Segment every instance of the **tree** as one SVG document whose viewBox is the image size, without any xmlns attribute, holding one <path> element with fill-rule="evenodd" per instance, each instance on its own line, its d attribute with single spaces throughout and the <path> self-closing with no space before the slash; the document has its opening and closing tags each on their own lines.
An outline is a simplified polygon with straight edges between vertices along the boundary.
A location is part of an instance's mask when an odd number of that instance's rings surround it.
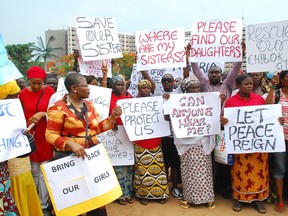
<svg viewBox="0 0 288 216">
<path fill-rule="evenodd" d="M 11 58 L 13 62 L 20 72 L 24 75 L 27 70 L 31 65 L 31 61 L 33 49 L 30 47 L 34 44 L 33 43 L 29 43 L 27 44 L 19 44 L 7 45 L 6 48 L 8 55 L 10 55 Z"/>
<path fill-rule="evenodd" d="M 135 58 L 136 54 L 131 52 L 127 53 L 123 53 L 123 57 L 121 58 L 115 59 L 113 60 L 114 62 L 112 70 L 114 74 L 119 73 L 125 76 L 127 80 L 130 79 L 133 67 L 133 65 L 135 62 Z"/>
<path fill-rule="evenodd" d="M 54 54 L 53 55 L 53 51 L 60 50 L 58 49 L 63 49 L 62 47 L 58 47 L 52 48 L 50 43 L 56 39 L 54 36 L 50 36 L 46 45 L 47 46 L 45 46 L 41 36 L 37 38 L 38 40 L 38 46 L 37 46 L 33 44 L 32 47 L 33 51 L 36 52 L 33 56 L 34 57 L 36 57 L 36 61 L 38 61 L 42 59 L 44 60 L 44 68 L 46 72 L 47 70 L 47 60 L 50 58 L 54 58 L 58 59 L 59 57 Z"/>
</svg>

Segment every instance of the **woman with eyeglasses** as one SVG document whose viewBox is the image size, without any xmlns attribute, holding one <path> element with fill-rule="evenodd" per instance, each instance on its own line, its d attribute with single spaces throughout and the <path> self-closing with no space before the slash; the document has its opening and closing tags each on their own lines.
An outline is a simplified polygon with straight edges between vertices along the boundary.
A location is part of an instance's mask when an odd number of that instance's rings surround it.
<svg viewBox="0 0 288 216">
<path fill-rule="evenodd" d="M 84 159 L 87 155 L 84 148 L 89 148 L 98 143 L 96 135 L 106 131 L 112 129 L 116 123 L 116 119 L 123 113 L 121 107 L 117 106 L 113 109 L 109 117 L 101 121 L 98 113 L 95 109 L 92 102 L 84 99 L 89 98 L 90 90 L 85 77 L 77 73 L 71 73 L 66 78 L 64 82 L 66 88 L 69 93 L 50 107 L 47 113 L 48 115 L 48 120 L 46 132 L 46 138 L 49 143 L 54 146 L 57 151 L 64 151 L 73 152 L 77 157 L 81 157 Z M 86 214 L 88 216 L 103 216 L 107 215 L 105 206 L 91 211 Z M 88 136 L 91 137 L 85 145 L 86 127 L 86 121 L 88 121 Z M 87 115 L 89 119 L 85 119 Z"/>
</svg>

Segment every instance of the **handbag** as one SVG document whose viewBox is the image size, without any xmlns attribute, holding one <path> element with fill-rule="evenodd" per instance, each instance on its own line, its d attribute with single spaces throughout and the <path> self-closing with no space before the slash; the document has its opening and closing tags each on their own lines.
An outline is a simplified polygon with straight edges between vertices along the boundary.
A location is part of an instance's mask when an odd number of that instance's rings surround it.
<svg viewBox="0 0 288 216">
<path fill-rule="evenodd" d="M 233 154 L 228 154 L 226 150 L 225 139 L 225 135 L 223 130 L 222 130 L 220 135 L 216 135 L 216 144 L 214 150 L 214 157 L 216 162 L 229 165 L 233 165 L 234 161 Z"/>
<path fill-rule="evenodd" d="M 37 148 L 36 145 L 35 141 L 34 140 L 34 136 L 29 133 L 28 133 L 23 134 L 27 137 L 31 150 L 30 152 L 23 155 L 18 156 L 17 158 L 24 158 L 29 156 L 34 152 L 35 152 Z"/>
</svg>

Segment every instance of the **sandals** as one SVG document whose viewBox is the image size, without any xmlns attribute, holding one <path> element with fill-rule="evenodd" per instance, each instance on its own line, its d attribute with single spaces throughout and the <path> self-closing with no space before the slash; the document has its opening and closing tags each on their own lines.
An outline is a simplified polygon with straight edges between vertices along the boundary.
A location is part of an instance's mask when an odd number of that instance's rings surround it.
<svg viewBox="0 0 288 216">
<path fill-rule="evenodd" d="M 208 202 L 207 204 L 207 208 L 212 209 L 214 209 L 216 207 L 214 203 L 215 202 Z"/>
<path fill-rule="evenodd" d="M 120 205 L 127 205 L 127 203 L 125 199 L 126 198 L 122 198 L 117 200 Z"/>
<path fill-rule="evenodd" d="M 143 198 L 141 200 L 140 198 L 140 203 L 143 205 L 147 205 L 148 204 L 148 200 Z"/>
<path fill-rule="evenodd" d="M 242 206 L 240 202 L 239 201 L 235 201 L 235 203 L 233 205 L 232 209 L 237 212 L 240 212 L 242 208 Z"/>
<path fill-rule="evenodd" d="M 190 203 L 189 205 L 188 201 L 184 200 L 183 199 L 180 203 L 181 208 L 186 209 L 190 208 Z"/>
<path fill-rule="evenodd" d="M 166 199 L 159 199 L 159 201 L 158 199 L 159 203 L 164 204 L 166 203 Z"/>
<path fill-rule="evenodd" d="M 252 206 L 256 209 L 258 213 L 262 214 L 266 214 L 267 213 L 267 209 L 265 208 L 261 202 L 259 202 L 255 201 L 257 202 L 252 202 Z"/>
<path fill-rule="evenodd" d="M 125 198 L 127 203 L 132 204 L 134 201 L 135 200 L 131 197 L 127 197 Z"/>
<path fill-rule="evenodd" d="M 285 211 L 284 206 L 284 204 L 282 203 L 278 203 L 277 205 L 276 203 L 275 210 L 275 211 L 279 213 L 283 213 Z"/>
</svg>

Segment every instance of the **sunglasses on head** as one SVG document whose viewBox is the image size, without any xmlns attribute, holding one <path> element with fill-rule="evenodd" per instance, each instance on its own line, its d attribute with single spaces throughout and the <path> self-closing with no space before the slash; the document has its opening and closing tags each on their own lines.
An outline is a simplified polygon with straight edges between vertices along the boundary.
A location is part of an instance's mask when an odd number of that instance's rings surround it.
<svg viewBox="0 0 288 216">
<path fill-rule="evenodd" d="M 174 81 L 174 79 L 172 78 L 164 78 L 160 81 L 163 83 L 168 82 L 170 83 Z"/>
</svg>

